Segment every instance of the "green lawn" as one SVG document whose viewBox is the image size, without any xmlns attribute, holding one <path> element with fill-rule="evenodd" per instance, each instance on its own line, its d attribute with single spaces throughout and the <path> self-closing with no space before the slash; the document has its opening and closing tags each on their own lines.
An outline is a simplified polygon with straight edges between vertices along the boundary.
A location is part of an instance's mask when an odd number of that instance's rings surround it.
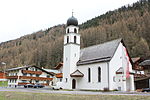
<svg viewBox="0 0 150 100">
<path fill-rule="evenodd" d="M 73 95 L 67 94 L 57 94 L 41 93 L 37 93 L 21 92 L 2 92 L 1 90 L 0 95 L 0 100 L 150 100 L 150 96 L 123 96 L 119 95 L 115 96 L 111 95 L 75 95 L 71 94 Z"/>
<path fill-rule="evenodd" d="M 8 85 L 8 81 L 0 81 L 0 87 L 7 87 Z"/>
</svg>

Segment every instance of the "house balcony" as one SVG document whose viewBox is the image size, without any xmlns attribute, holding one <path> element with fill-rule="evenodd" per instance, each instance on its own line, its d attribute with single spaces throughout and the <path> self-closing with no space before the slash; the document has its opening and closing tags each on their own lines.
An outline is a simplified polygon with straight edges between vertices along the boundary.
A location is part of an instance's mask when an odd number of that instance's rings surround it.
<svg viewBox="0 0 150 100">
<path fill-rule="evenodd" d="M 46 81 L 48 80 L 51 81 L 53 80 L 53 78 L 39 77 L 25 76 L 7 76 L 7 79 L 20 79 L 29 80 L 33 80 Z"/>
<path fill-rule="evenodd" d="M 33 84 L 33 85 L 35 84 L 31 83 L 19 82 L 18 85 L 22 85 Z"/>
<path fill-rule="evenodd" d="M 134 70 L 143 71 L 144 69 L 144 67 L 138 65 L 134 65 L 133 68 Z"/>
<path fill-rule="evenodd" d="M 34 80 L 47 81 L 47 80 L 52 81 L 54 79 L 52 78 L 41 77 L 37 77 L 27 76 L 19 76 L 19 79 L 25 79 L 30 80 L 28 79 L 33 80 Z"/>
<path fill-rule="evenodd" d="M 56 76 L 58 78 L 62 78 L 63 76 L 63 74 L 61 73 L 57 73 Z"/>
<path fill-rule="evenodd" d="M 36 83 L 28 83 L 30 82 L 27 83 L 23 82 L 19 82 L 18 85 L 22 85 L 33 84 L 34 85 Z M 50 84 L 45 83 L 41 83 L 41 85 L 48 86 Z"/>
<path fill-rule="evenodd" d="M 17 76 L 6 76 L 7 79 L 17 79 L 19 77 Z"/>
<path fill-rule="evenodd" d="M 147 76 L 144 74 L 134 74 L 134 78 L 138 78 L 145 77 Z"/>
<path fill-rule="evenodd" d="M 29 74 L 34 74 L 41 75 L 42 73 L 42 71 L 36 71 L 26 70 L 22 70 L 22 73 Z"/>
</svg>

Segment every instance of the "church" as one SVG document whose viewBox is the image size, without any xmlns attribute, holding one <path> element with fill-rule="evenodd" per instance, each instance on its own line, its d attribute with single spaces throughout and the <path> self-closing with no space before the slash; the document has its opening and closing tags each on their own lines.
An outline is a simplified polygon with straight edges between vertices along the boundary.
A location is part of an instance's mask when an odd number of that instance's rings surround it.
<svg viewBox="0 0 150 100">
<path fill-rule="evenodd" d="M 63 62 L 63 67 L 62 72 L 63 70 L 63 75 L 62 82 L 57 83 L 61 88 L 66 89 L 88 90 L 110 90 L 129 91 L 134 91 L 134 77 L 132 69 L 132 62 L 127 50 L 122 39 L 118 39 L 110 41 L 100 44 L 91 46 L 86 48 L 80 49 L 80 37 L 78 24 L 78 20 L 72 15 L 67 21 L 66 33 L 64 36 L 64 41 Z"/>
</svg>

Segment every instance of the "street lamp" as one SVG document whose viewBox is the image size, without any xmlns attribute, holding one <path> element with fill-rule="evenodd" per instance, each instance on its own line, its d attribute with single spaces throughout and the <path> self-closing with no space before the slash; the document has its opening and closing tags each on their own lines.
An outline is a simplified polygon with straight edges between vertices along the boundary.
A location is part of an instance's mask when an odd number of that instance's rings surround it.
<svg viewBox="0 0 150 100">
<path fill-rule="evenodd" d="M 2 66 L 3 64 L 4 66 L 3 72 L 4 70 L 3 78 L 4 78 L 6 74 L 5 75 L 6 63 L 5 62 L 1 62 Z M 4 80 L 3 82 L 3 86 L 5 86 Z"/>
</svg>

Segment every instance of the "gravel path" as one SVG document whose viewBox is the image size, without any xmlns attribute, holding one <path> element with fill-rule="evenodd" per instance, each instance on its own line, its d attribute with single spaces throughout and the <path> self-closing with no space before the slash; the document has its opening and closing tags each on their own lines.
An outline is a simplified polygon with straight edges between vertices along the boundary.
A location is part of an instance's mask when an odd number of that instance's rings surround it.
<svg viewBox="0 0 150 100">
<path fill-rule="evenodd" d="M 143 93 L 137 92 L 121 92 L 117 91 L 113 92 L 100 92 L 86 91 L 82 91 L 76 90 L 72 91 L 60 90 L 52 90 L 48 88 L 37 89 L 29 88 L 0 88 L 0 91 L 12 91 L 21 92 L 25 92 L 40 93 L 48 93 L 63 94 L 72 94 L 87 95 L 137 95 L 150 96 L 150 93 L 144 93 L 142 92 Z"/>
</svg>

